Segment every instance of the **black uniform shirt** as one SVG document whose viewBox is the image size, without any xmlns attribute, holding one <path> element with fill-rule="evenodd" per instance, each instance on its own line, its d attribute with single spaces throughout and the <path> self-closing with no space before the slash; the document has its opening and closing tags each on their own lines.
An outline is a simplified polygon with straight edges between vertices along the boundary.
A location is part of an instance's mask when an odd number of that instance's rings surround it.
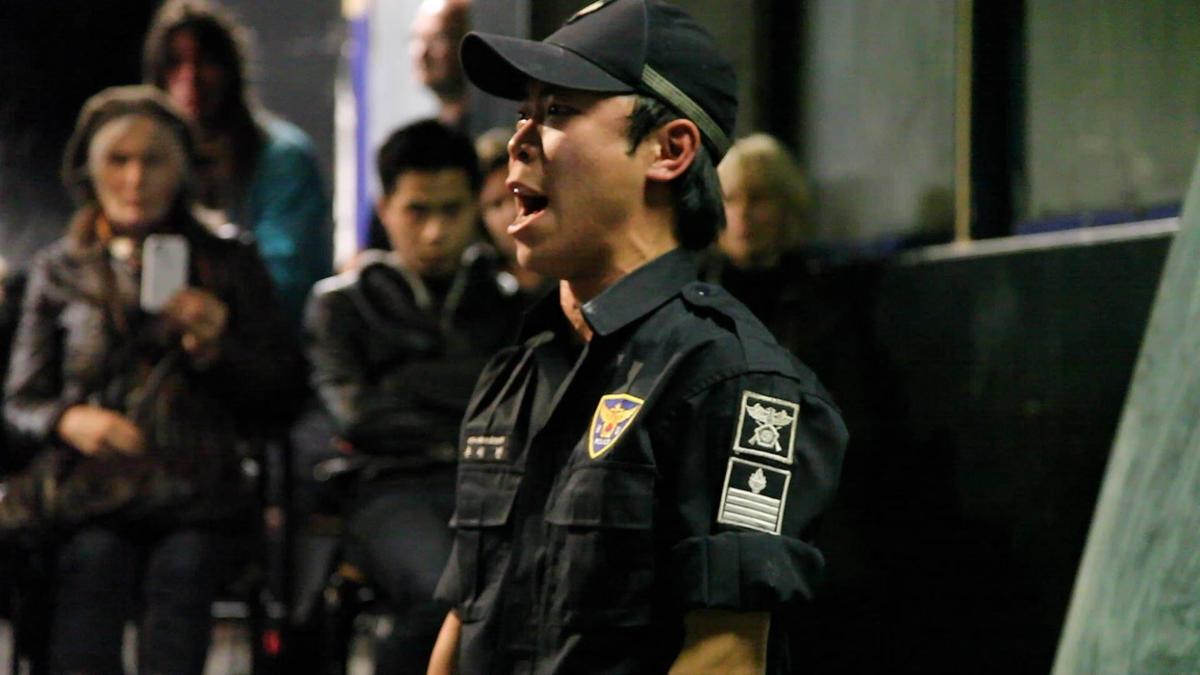
<svg viewBox="0 0 1200 675">
<path fill-rule="evenodd" d="M 697 607 L 770 612 L 808 598 L 824 564 L 820 553 L 807 541 L 812 524 L 833 494 L 847 434 L 836 409 L 812 373 L 781 348 L 745 308 L 719 287 L 695 281 L 695 260 L 678 249 L 633 271 L 582 308 L 595 336 L 586 345 L 578 342 L 553 295 L 530 310 L 519 345 L 497 354 L 479 380 L 461 432 L 454 548 L 437 595 L 454 606 L 463 623 L 459 665 L 463 673 L 665 673 L 682 646 L 684 613 Z"/>
</svg>

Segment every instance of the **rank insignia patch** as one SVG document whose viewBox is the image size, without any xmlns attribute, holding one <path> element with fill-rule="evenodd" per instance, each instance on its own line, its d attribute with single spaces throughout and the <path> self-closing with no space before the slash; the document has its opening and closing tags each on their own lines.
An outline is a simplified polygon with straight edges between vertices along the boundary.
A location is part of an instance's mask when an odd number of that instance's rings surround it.
<svg viewBox="0 0 1200 675">
<path fill-rule="evenodd" d="M 602 397 L 593 416 L 588 443 L 589 456 L 594 460 L 607 452 L 629 426 L 643 405 L 643 400 L 627 394 L 610 394 Z"/>
<path fill-rule="evenodd" d="M 749 391 L 743 393 L 733 450 L 738 453 L 745 453 L 768 457 L 788 464 L 792 463 L 797 421 L 799 416 L 799 404 Z"/>
<path fill-rule="evenodd" d="M 787 490 L 791 475 L 788 471 L 736 458 L 730 457 L 717 518 L 718 522 L 757 530 L 778 535 L 781 530 L 786 502 Z"/>
</svg>

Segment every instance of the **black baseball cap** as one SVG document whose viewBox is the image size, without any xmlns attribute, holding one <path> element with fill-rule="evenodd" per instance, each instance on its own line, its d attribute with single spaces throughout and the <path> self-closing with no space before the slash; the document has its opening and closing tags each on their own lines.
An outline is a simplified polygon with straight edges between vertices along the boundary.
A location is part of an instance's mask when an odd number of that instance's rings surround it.
<svg viewBox="0 0 1200 675">
<path fill-rule="evenodd" d="M 610 94 L 639 93 L 657 98 L 697 125 L 716 163 L 729 148 L 737 111 L 736 76 L 731 63 L 721 55 L 712 36 L 681 9 L 660 0 L 598 0 L 578 11 L 558 30 L 541 42 L 471 31 L 462 42 L 460 54 L 467 77 L 482 90 L 505 99 L 523 100 L 529 80 L 572 89 Z"/>
</svg>

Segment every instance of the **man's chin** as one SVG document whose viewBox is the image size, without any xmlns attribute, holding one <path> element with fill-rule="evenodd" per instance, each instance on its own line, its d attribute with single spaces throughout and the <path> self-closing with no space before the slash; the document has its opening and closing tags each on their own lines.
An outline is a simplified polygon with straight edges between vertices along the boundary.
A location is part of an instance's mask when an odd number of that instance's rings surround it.
<svg viewBox="0 0 1200 675">
<path fill-rule="evenodd" d="M 563 275 L 563 260 L 561 256 L 544 250 L 535 251 L 523 245 L 519 245 L 517 250 L 516 259 L 518 265 L 524 269 L 547 278 L 561 279 Z"/>
<path fill-rule="evenodd" d="M 527 246 L 518 242 L 515 251 L 515 259 L 518 265 L 523 268 L 530 271 L 541 273 L 537 268 L 539 262 L 536 260 L 532 250 Z"/>
<path fill-rule="evenodd" d="M 447 278 L 453 276 L 456 271 L 456 265 L 450 261 L 442 259 L 435 260 L 425 260 L 417 261 L 413 266 L 413 271 L 423 278 L 432 279 Z"/>
</svg>

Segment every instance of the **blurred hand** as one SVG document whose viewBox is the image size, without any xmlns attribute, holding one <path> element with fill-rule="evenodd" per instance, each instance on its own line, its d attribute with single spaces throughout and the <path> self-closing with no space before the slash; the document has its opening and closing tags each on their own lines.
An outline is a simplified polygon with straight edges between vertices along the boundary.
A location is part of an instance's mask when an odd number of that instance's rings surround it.
<svg viewBox="0 0 1200 675">
<path fill-rule="evenodd" d="M 77 405 L 68 409 L 60 419 L 57 429 L 59 437 L 85 455 L 92 456 L 109 453 L 119 453 L 129 455 L 138 455 L 143 453 L 145 448 L 144 438 L 139 428 L 128 418 L 114 411 L 91 405 Z"/>
<path fill-rule="evenodd" d="M 195 288 L 185 288 L 177 293 L 165 306 L 162 313 L 171 327 L 182 333 L 181 344 L 197 366 L 207 365 L 216 359 L 220 351 L 220 341 L 226 330 L 228 319 L 228 307 L 214 295 L 208 291 Z"/>
<path fill-rule="evenodd" d="M 457 671 L 457 653 L 461 638 L 461 621 L 454 610 L 449 610 L 435 642 L 427 669 L 427 675 L 454 675 Z"/>
</svg>

